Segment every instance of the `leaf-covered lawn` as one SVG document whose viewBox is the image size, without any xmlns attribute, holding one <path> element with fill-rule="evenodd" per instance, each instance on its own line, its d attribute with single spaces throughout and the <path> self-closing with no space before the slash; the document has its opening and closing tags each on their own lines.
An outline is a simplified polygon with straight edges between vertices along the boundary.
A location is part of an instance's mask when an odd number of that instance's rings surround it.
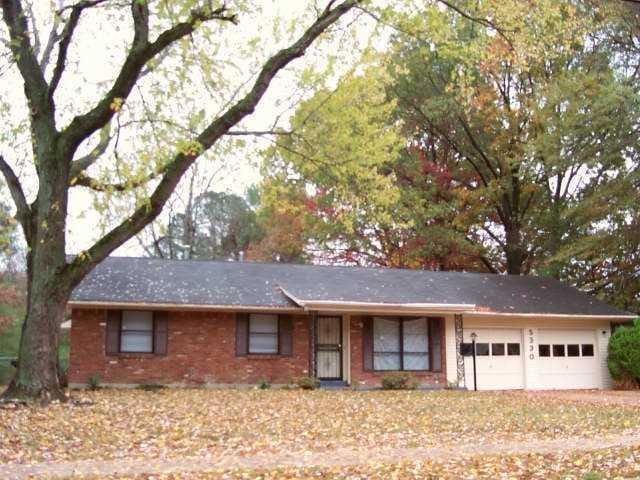
<svg viewBox="0 0 640 480">
<path fill-rule="evenodd" d="M 426 461 L 390 463 L 374 463 L 350 467 L 318 468 L 283 468 L 265 471 L 241 469 L 195 473 L 163 474 L 128 476 L 107 476 L 83 477 L 92 480 L 238 480 L 254 479 L 259 480 L 306 480 L 315 478 L 337 480 L 434 480 L 439 479 L 462 480 L 486 479 L 587 480 L 637 478 L 640 473 L 640 448 L 610 449 L 571 455 L 549 455 L 489 456 L 451 461 Z"/>
<path fill-rule="evenodd" d="M 258 453 L 325 451 L 348 448 L 374 452 L 376 448 L 408 448 L 578 437 L 593 437 L 618 434 L 622 431 L 640 431 L 640 418 L 637 407 L 589 404 L 521 394 L 454 392 L 384 392 L 265 390 L 167 390 L 153 392 L 134 390 L 106 390 L 73 394 L 91 399 L 94 404 L 85 406 L 55 405 L 48 408 L 24 407 L 13 410 L 0 409 L 0 463 L 87 459 L 107 459 L 141 457 L 161 459 L 224 454 L 241 457 Z M 367 469 L 398 471 L 399 478 L 412 477 L 408 472 L 416 470 L 415 477 L 429 470 L 436 472 L 490 469 L 502 465 L 513 471 L 535 465 L 551 469 L 549 455 L 491 457 L 447 463 L 425 462 L 390 465 L 343 467 L 336 470 L 318 469 L 316 473 L 327 478 L 352 472 L 354 478 L 367 478 Z M 587 472 L 609 462 L 621 471 L 633 469 L 611 450 L 564 456 L 552 464 L 557 470 L 563 463 Z M 623 459 L 637 465 L 640 449 L 627 449 Z M 312 472 L 293 468 L 286 473 L 303 478 Z M 242 478 L 243 472 L 235 472 L 230 478 Z"/>
</svg>

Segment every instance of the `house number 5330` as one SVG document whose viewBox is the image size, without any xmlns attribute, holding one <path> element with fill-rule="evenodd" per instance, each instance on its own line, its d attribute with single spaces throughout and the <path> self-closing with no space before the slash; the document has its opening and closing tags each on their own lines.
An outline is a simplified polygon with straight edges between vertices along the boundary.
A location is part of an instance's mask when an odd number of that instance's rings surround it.
<svg viewBox="0 0 640 480">
<path fill-rule="evenodd" d="M 528 332 L 529 355 L 529 357 L 532 361 L 535 357 L 534 352 L 534 344 L 535 342 L 534 337 L 534 333 L 532 329 L 529 329 Z"/>
</svg>

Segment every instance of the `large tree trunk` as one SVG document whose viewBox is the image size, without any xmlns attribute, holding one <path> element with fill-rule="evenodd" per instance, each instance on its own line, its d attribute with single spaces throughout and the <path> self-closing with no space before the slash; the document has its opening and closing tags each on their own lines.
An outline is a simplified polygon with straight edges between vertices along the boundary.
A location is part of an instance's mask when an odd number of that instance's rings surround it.
<svg viewBox="0 0 640 480">
<path fill-rule="evenodd" d="M 65 305 L 68 297 L 66 293 L 31 284 L 30 298 L 25 319 L 22 330 L 19 359 L 15 376 L 3 395 L 4 399 L 12 399 L 29 400 L 38 399 L 46 403 L 52 400 L 64 400 L 66 396 L 59 383 L 58 358 L 58 350 L 60 326 L 64 318 Z"/>
<path fill-rule="evenodd" d="M 39 236 L 42 242 L 39 246 L 34 245 L 28 256 L 27 310 L 22 330 L 17 371 L 7 390 L 2 395 L 4 399 L 37 400 L 47 403 L 52 400 L 64 400 L 66 397 L 59 381 L 58 353 L 60 326 L 64 319 L 65 308 L 72 288 L 60 273 L 65 262 L 64 249 L 64 240 L 55 235 L 51 237 L 47 235 Z M 53 214 L 51 221 L 60 215 Z"/>
<path fill-rule="evenodd" d="M 525 253 L 522 245 L 520 229 L 516 226 L 509 226 L 505 226 L 505 248 L 504 248 L 506 259 L 506 269 L 508 274 L 520 275 L 523 274 L 523 266 L 525 258 Z"/>
<path fill-rule="evenodd" d="M 59 335 L 67 301 L 73 288 L 69 279 L 63 272 L 66 262 L 65 254 L 66 234 L 68 167 L 69 161 L 55 153 L 56 144 L 54 139 L 47 143 L 42 141 L 34 151 L 42 153 L 36 157 L 43 159 L 40 163 L 38 197 L 34 203 L 32 228 L 26 236 L 29 248 L 27 259 L 27 296 L 26 315 L 22 330 L 17 370 L 14 378 L 2 396 L 6 399 L 40 400 L 45 403 L 57 399 L 62 400 L 66 398 L 59 381 L 58 360 Z"/>
<path fill-rule="evenodd" d="M 566 226 L 563 227 L 560 211 L 559 202 L 560 200 L 557 195 L 552 201 L 550 212 L 550 221 L 545 246 L 547 251 L 546 253 L 551 259 L 559 252 L 562 245 L 562 238 Z M 544 275 L 559 279 L 562 271 L 563 262 L 556 260 L 547 260 L 541 270 Z"/>
</svg>

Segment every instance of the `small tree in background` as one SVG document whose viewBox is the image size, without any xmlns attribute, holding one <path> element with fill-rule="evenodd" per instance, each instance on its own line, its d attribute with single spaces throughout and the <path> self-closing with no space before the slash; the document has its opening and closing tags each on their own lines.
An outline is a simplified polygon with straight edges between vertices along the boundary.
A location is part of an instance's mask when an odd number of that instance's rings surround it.
<svg viewBox="0 0 640 480">
<path fill-rule="evenodd" d="M 635 383 L 635 386 L 640 387 L 640 317 L 634 321 L 633 326 L 627 326 L 621 327 L 614 332 L 610 339 L 609 346 L 608 366 L 611 374 L 614 379 L 620 382 L 627 383 Z"/>
</svg>

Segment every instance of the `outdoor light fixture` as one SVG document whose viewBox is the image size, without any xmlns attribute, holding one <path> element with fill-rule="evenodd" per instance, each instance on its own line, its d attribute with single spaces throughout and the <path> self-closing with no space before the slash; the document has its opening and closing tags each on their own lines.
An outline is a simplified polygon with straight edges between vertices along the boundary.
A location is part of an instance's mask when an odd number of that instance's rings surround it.
<svg viewBox="0 0 640 480">
<path fill-rule="evenodd" d="M 472 349 L 473 367 L 474 389 L 474 391 L 477 391 L 477 379 L 476 358 L 476 344 L 477 334 L 473 331 L 470 335 L 470 337 L 472 341 Z"/>
</svg>

